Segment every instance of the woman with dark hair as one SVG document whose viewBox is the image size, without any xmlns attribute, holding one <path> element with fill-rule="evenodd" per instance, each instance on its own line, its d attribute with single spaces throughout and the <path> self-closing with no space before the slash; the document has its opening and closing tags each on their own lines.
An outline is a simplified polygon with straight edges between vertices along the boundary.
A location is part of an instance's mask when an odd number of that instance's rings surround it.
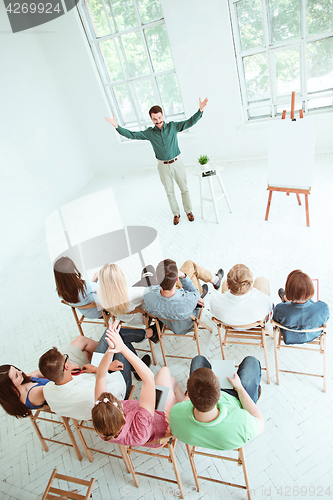
<svg viewBox="0 0 333 500">
<path fill-rule="evenodd" d="M 84 309 L 80 310 L 80 306 L 84 306 L 94 302 L 98 303 L 97 289 L 98 289 L 97 281 L 98 277 L 98 272 L 94 276 L 93 281 L 85 281 L 82 277 L 74 262 L 68 257 L 62 257 L 54 263 L 54 273 L 57 292 L 60 297 L 71 305 L 78 308 L 83 315 L 88 318 L 102 318 L 102 313 L 101 308 Z"/>
<path fill-rule="evenodd" d="M 288 276 L 286 281 L 285 290 L 279 289 L 279 295 L 283 302 L 274 307 L 273 320 L 285 327 L 295 330 L 314 329 L 319 327 L 326 323 L 330 315 L 328 306 L 325 302 L 319 301 L 315 302 L 311 300 L 314 294 L 313 282 L 309 276 L 300 270 L 294 270 Z M 281 330 L 285 344 L 298 344 L 310 342 L 320 335 L 320 332 L 308 332 L 300 333 Z"/>
<path fill-rule="evenodd" d="M 27 416 L 31 413 L 31 409 L 36 409 L 41 407 L 46 404 L 43 392 L 43 386 L 47 384 L 49 380 L 43 377 L 41 373 L 37 370 L 27 375 L 16 367 L 11 365 L 0 365 L 0 403 L 7 413 L 18 418 L 23 418 Z"/>
</svg>

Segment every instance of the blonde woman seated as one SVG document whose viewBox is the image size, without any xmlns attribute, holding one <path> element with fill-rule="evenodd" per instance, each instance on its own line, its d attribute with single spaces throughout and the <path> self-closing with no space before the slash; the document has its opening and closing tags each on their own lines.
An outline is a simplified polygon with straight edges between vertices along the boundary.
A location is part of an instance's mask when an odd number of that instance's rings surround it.
<svg viewBox="0 0 333 500">
<path fill-rule="evenodd" d="M 184 394 L 176 381 L 171 375 L 169 368 L 163 367 L 158 373 L 155 380 L 152 372 L 124 343 L 119 334 L 119 329 L 117 321 L 107 329 L 106 337 L 109 347 L 100 364 L 97 371 L 95 391 L 96 402 L 92 410 L 92 419 L 95 430 L 103 437 L 104 441 L 130 446 L 142 446 L 151 441 L 155 441 L 164 436 L 168 430 L 169 412 L 174 405 L 184 399 Z M 132 365 L 140 376 L 143 382 L 139 400 L 118 401 L 112 394 L 107 392 L 106 380 L 108 367 L 113 354 L 121 352 Z M 170 390 L 164 412 L 155 411 L 155 381 L 157 385 L 168 387 Z M 160 447 L 157 444 L 149 447 Z"/>
<path fill-rule="evenodd" d="M 105 264 L 99 272 L 99 289 L 98 293 L 100 302 L 105 309 L 119 321 L 125 322 L 126 326 L 131 328 L 122 329 L 120 333 L 125 342 L 140 342 L 147 337 L 156 343 L 159 340 L 155 323 L 151 328 L 146 329 L 143 317 L 141 313 L 127 314 L 132 311 L 137 307 L 144 308 L 143 294 L 146 288 L 142 286 L 138 286 L 128 287 L 124 274 L 117 264 Z"/>
</svg>

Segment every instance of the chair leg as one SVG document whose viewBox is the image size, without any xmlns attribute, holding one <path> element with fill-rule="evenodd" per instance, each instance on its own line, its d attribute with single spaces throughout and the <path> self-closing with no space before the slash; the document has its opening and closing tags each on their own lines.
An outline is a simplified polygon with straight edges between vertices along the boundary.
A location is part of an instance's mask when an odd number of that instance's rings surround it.
<svg viewBox="0 0 333 500">
<path fill-rule="evenodd" d="M 127 451 L 127 447 L 123 445 L 118 444 L 118 447 L 119 449 L 124 462 L 128 473 L 131 473 L 131 471 L 129 463 Z"/>
<path fill-rule="evenodd" d="M 327 368 L 327 364 L 326 341 L 326 333 L 324 333 L 323 336 L 323 377 L 323 392 L 327 393 L 326 392 L 326 386 Z"/>
<path fill-rule="evenodd" d="M 199 338 L 198 325 L 196 321 L 193 322 L 194 328 L 194 334 L 197 346 L 198 354 L 199 355 L 201 355 L 201 352 Z"/>
<path fill-rule="evenodd" d="M 82 329 L 80 319 L 79 321 L 77 313 L 75 309 L 75 308 L 72 307 L 73 314 L 78 327 L 79 331 L 82 336 L 84 336 L 84 333 Z"/>
<path fill-rule="evenodd" d="M 279 385 L 279 369 L 278 358 L 278 354 L 277 337 L 278 333 L 275 327 L 274 330 L 274 351 L 275 357 L 276 375 L 276 384 Z"/>
<path fill-rule="evenodd" d="M 239 458 L 242 464 L 243 468 L 244 477 L 245 481 L 247 494 L 248 496 L 248 500 L 251 500 L 251 495 L 249 482 L 246 464 L 244 451 L 243 448 L 240 448 L 239 451 Z"/>
<path fill-rule="evenodd" d="M 223 343 L 222 336 L 221 328 L 218 324 L 217 326 L 218 332 L 220 344 L 221 351 L 222 355 L 222 359 L 225 360 L 225 355 Z"/>
<path fill-rule="evenodd" d="M 80 439 L 86 453 L 90 462 L 93 462 L 93 457 L 90 451 L 84 436 L 82 430 L 80 429 L 78 421 L 76 419 L 72 419 L 75 427 Z"/>
<path fill-rule="evenodd" d="M 130 453 L 131 451 L 127 446 L 126 448 L 125 446 L 128 459 L 128 464 L 136 487 L 139 488 L 139 483 L 137 475 L 134 467 Z"/>
<path fill-rule="evenodd" d="M 187 451 L 191 466 L 196 486 L 197 491 L 199 492 L 200 490 L 200 485 L 196 468 L 193 456 L 192 455 L 192 450 L 190 445 L 186 444 Z"/>
<path fill-rule="evenodd" d="M 262 337 L 262 342 L 264 350 L 265 360 L 266 366 L 267 384 L 270 384 L 269 368 L 268 361 L 267 347 L 265 335 L 265 331 L 264 327 L 261 331 Z"/>
<path fill-rule="evenodd" d="M 165 367 L 166 366 L 168 366 L 167 363 L 165 352 L 164 346 L 163 343 L 163 339 L 162 335 L 160 335 L 159 327 L 157 324 L 157 329 L 159 334 L 160 344 L 162 354 Z"/>
<path fill-rule="evenodd" d="M 61 416 L 62 421 L 70 439 L 76 454 L 79 461 L 82 461 L 82 455 L 79 449 L 76 441 L 73 434 L 69 424 L 69 419 L 70 418 Z"/>
<path fill-rule="evenodd" d="M 154 347 L 152 341 L 149 339 L 148 339 L 151 352 L 153 360 L 153 363 L 156 367 L 157 363 L 156 356 L 154 351 Z"/>
<path fill-rule="evenodd" d="M 36 420 L 37 417 L 34 415 L 29 415 L 30 419 L 38 437 L 41 443 L 43 448 L 46 452 L 50 450 L 49 449 L 43 436 L 35 420 Z"/>
<path fill-rule="evenodd" d="M 45 491 L 43 495 L 42 500 L 44 500 L 46 499 L 50 489 L 52 486 L 52 485 L 57 473 L 57 469 L 54 469 L 51 476 Z"/>
<path fill-rule="evenodd" d="M 184 499 L 184 493 L 182 484 L 176 459 L 175 454 L 174 447 L 173 443 L 170 443 L 170 440 L 167 445 L 168 447 L 171 460 L 174 470 L 178 486 L 180 493 L 180 498 Z M 176 440 L 175 443 L 176 445 Z"/>
</svg>

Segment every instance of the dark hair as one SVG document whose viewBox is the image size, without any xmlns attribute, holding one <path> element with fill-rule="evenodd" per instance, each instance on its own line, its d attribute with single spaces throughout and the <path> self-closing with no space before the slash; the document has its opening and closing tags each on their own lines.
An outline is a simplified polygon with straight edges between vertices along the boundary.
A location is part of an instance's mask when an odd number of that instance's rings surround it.
<svg viewBox="0 0 333 500">
<path fill-rule="evenodd" d="M 243 295 L 247 293 L 252 287 L 253 283 L 253 275 L 249 268 L 243 264 L 237 264 L 232 267 L 228 273 L 227 277 L 227 281 L 230 292 L 234 295 Z"/>
<path fill-rule="evenodd" d="M 306 301 L 313 297 L 314 293 L 314 287 L 311 278 L 300 270 L 294 270 L 288 275 L 285 286 L 285 295 L 288 301 Z"/>
<path fill-rule="evenodd" d="M 197 369 L 192 373 L 187 382 L 187 387 L 188 395 L 193 405 L 198 411 L 207 412 L 213 409 L 220 397 L 220 385 L 219 380 L 212 370 L 205 367 Z"/>
<path fill-rule="evenodd" d="M 111 439 L 115 439 L 119 434 L 125 422 L 125 417 L 123 411 L 122 403 L 110 393 L 104 392 L 97 399 L 100 403 L 95 404 L 92 410 L 92 419 L 93 425 L 97 433 L 103 436 L 104 441 L 108 441 Z M 104 402 L 105 398 L 109 401 Z"/>
<path fill-rule="evenodd" d="M 166 259 L 159 263 L 156 269 L 156 274 L 157 280 L 163 290 L 171 290 L 175 284 L 177 280 L 178 276 L 178 269 L 175 261 L 170 259 Z"/>
<path fill-rule="evenodd" d="M 81 273 L 77 268 L 74 262 L 68 257 L 62 257 L 56 261 L 54 265 L 54 273 L 56 285 L 57 292 L 59 297 L 63 298 L 66 302 L 75 303 L 79 302 L 79 291 L 83 296 L 85 295 L 86 285 L 85 281 L 81 277 Z"/>
<path fill-rule="evenodd" d="M 16 417 L 17 418 L 22 418 L 26 417 L 31 414 L 31 412 L 20 399 L 20 392 L 12 381 L 9 376 L 9 371 L 12 366 L 17 369 L 14 365 L 0 365 L 0 403 L 4 409 L 8 414 Z M 27 376 L 24 372 L 22 372 L 23 378 L 23 384 L 30 382 L 31 378 Z"/>
<path fill-rule="evenodd" d="M 154 105 L 154 106 L 150 108 L 149 112 L 150 118 L 152 114 L 162 113 L 163 115 L 163 111 L 162 108 L 158 105 Z"/>
<path fill-rule="evenodd" d="M 64 377 L 64 369 L 63 371 L 64 363 L 64 355 L 55 347 L 54 347 L 48 351 L 41 356 L 39 360 L 39 369 L 43 376 L 48 379 L 54 382 L 54 383 L 58 383 L 62 381 Z"/>
</svg>

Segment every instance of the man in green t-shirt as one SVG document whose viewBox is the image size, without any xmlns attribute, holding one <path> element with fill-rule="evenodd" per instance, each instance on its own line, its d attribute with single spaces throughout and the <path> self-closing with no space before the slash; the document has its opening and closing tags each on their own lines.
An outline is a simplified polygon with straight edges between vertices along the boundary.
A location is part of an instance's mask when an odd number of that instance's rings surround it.
<svg viewBox="0 0 333 500">
<path fill-rule="evenodd" d="M 217 450 L 227 450 L 236 449 L 241 447 L 264 431 L 264 422 L 262 414 L 256 404 L 259 396 L 260 388 L 261 369 L 259 361 L 251 356 L 244 358 L 233 378 L 228 378 L 234 389 L 225 389 L 221 391 L 218 377 L 212 372 L 210 362 L 203 356 L 196 356 L 191 362 L 190 376 L 187 383 L 188 398 L 171 409 L 169 420 L 172 433 L 186 444 Z"/>
<path fill-rule="evenodd" d="M 187 182 L 185 167 L 180 157 L 180 151 L 178 143 L 177 133 L 192 127 L 202 117 L 203 111 L 208 102 L 207 98 L 202 101 L 199 97 L 199 109 L 193 116 L 186 120 L 177 122 L 172 121 L 167 123 L 164 120 L 163 110 L 160 106 L 156 105 L 149 110 L 149 114 L 154 126 L 142 131 L 131 131 L 118 125 L 113 114 L 113 119 L 106 117 L 106 120 L 113 125 L 119 134 L 129 139 L 146 140 L 150 141 L 158 161 L 158 170 L 161 181 L 165 189 L 174 218 L 173 222 L 175 226 L 179 223 L 180 213 L 174 190 L 174 179 L 180 189 L 184 209 L 190 222 L 194 222 L 194 216 L 192 212 L 192 207 Z"/>
</svg>

